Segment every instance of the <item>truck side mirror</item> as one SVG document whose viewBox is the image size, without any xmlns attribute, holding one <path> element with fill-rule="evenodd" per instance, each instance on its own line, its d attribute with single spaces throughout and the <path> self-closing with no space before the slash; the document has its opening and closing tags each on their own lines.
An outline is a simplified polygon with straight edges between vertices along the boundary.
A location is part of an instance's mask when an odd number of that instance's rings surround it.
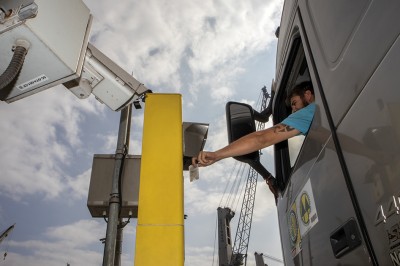
<svg viewBox="0 0 400 266">
<path fill-rule="evenodd" d="M 226 105 L 226 111 L 227 125 L 228 137 L 229 143 L 233 142 L 238 139 L 244 136 L 256 131 L 255 122 L 253 114 L 253 110 L 251 106 L 247 104 L 235 102 L 228 102 Z M 259 153 L 260 152 L 256 151 L 245 155 L 234 157 L 237 160 L 243 162 L 248 163 L 255 160 L 259 160 Z"/>
<path fill-rule="evenodd" d="M 254 112 L 251 106 L 247 104 L 235 102 L 228 102 L 226 105 L 226 111 L 227 125 L 228 137 L 229 143 L 233 142 L 238 139 L 244 136 L 256 131 L 254 116 Z M 260 162 L 259 150 L 245 155 L 233 157 L 235 159 L 242 162 L 247 163 L 265 179 L 269 177 L 273 177 L 265 168 Z"/>
</svg>

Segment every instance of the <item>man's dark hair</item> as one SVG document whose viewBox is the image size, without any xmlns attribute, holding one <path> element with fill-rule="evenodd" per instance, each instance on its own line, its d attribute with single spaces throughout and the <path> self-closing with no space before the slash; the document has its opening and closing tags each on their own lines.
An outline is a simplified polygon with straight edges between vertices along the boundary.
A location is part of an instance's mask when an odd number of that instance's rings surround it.
<svg viewBox="0 0 400 266">
<path fill-rule="evenodd" d="M 312 83 L 309 81 L 305 81 L 296 85 L 289 93 L 287 97 L 287 102 L 290 107 L 290 102 L 291 98 L 295 96 L 299 96 L 302 98 L 304 97 L 304 93 L 309 89 L 314 96 L 314 91 Z"/>
</svg>

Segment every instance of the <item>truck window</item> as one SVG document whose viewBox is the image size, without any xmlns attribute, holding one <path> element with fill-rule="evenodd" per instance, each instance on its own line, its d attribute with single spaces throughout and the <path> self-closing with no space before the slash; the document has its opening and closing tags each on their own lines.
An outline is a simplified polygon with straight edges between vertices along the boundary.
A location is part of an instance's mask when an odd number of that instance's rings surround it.
<svg viewBox="0 0 400 266">
<path fill-rule="evenodd" d="M 306 60 L 304 54 L 303 46 L 301 44 L 297 54 L 298 60 L 295 60 L 294 64 L 292 67 L 292 71 L 293 77 L 288 77 L 294 80 L 290 83 L 291 85 L 286 87 L 287 94 L 289 94 L 290 90 L 296 85 L 302 82 L 306 81 L 310 81 L 310 77 L 308 68 Z M 305 139 L 305 135 L 299 135 L 288 140 L 288 146 L 290 161 L 290 166 L 292 167 L 294 166 L 301 149 L 303 143 Z M 291 108 L 290 106 L 289 104 L 289 108 Z M 291 109 L 289 112 L 291 113 Z"/>
<path fill-rule="evenodd" d="M 302 43 L 299 37 L 293 41 L 291 50 L 286 63 L 282 80 L 277 91 L 276 101 L 274 109 L 274 123 L 277 124 L 284 120 L 292 112 L 290 104 L 287 99 L 287 96 L 295 86 L 305 81 L 311 81 L 309 70 Z M 276 170 L 282 175 L 282 180 L 284 187 L 287 181 L 300 153 L 304 141 L 306 137 L 302 135 L 299 135 L 290 139 L 284 143 L 277 144 L 275 148 L 276 158 Z"/>
</svg>

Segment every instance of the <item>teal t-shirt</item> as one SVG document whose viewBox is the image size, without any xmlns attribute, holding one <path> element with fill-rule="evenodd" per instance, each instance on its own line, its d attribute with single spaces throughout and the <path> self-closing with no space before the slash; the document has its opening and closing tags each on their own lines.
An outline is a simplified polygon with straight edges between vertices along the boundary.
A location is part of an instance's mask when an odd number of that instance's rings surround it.
<svg viewBox="0 0 400 266">
<path fill-rule="evenodd" d="M 309 105 L 293 113 L 286 118 L 281 123 L 296 129 L 300 131 L 303 136 L 307 134 L 314 116 L 315 110 L 316 107 L 314 103 L 310 103 Z"/>
</svg>

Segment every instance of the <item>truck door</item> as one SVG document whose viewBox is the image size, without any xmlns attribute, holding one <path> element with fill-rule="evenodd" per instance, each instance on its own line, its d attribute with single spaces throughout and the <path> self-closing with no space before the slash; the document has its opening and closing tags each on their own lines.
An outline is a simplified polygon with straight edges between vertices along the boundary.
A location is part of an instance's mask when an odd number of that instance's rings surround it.
<svg viewBox="0 0 400 266">
<path fill-rule="evenodd" d="M 337 143 L 343 164 L 343 172 L 346 179 L 347 189 L 352 194 L 353 204 L 357 206 L 360 228 L 362 223 L 369 241 L 365 241 L 370 252 L 371 261 L 378 265 L 400 265 L 400 217 L 399 213 L 400 171 L 400 74 L 400 25 L 398 21 L 400 2 L 395 0 L 372 1 L 368 0 L 344 1 L 330 1 L 304 0 L 299 2 L 304 28 L 306 29 L 309 46 L 319 76 L 319 80 L 332 118 L 333 128 L 336 128 Z"/>
<path fill-rule="evenodd" d="M 279 123 L 290 114 L 290 109 L 286 104 L 286 95 L 294 85 L 306 80 L 312 81 L 314 87 L 317 109 L 309 132 L 306 137 L 298 137 L 275 145 L 275 166 L 276 174 L 282 194 L 277 203 L 281 239 L 286 265 L 371 265 L 371 257 L 368 236 L 365 238 L 365 228 L 360 223 L 351 193 L 348 189 L 343 168 L 343 160 L 338 154 L 338 148 L 333 137 L 330 122 L 329 110 L 323 98 L 324 90 L 319 79 L 319 74 L 315 67 L 307 36 L 304 30 L 300 14 L 298 9 L 292 19 L 284 20 L 280 27 L 287 27 L 286 37 L 281 36 L 278 45 L 278 61 L 283 64 L 281 73 L 277 73 L 276 94 L 273 116 L 274 124 Z"/>
<path fill-rule="evenodd" d="M 367 228 L 379 265 L 400 265 L 400 217 L 399 213 L 400 201 L 400 92 L 399 88 L 400 76 L 398 72 L 400 68 L 400 40 L 397 39 L 364 88 L 338 127 L 338 137 L 344 156 L 348 170 L 348 174 L 354 189 L 355 194 L 359 203 L 361 212 Z"/>
</svg>

